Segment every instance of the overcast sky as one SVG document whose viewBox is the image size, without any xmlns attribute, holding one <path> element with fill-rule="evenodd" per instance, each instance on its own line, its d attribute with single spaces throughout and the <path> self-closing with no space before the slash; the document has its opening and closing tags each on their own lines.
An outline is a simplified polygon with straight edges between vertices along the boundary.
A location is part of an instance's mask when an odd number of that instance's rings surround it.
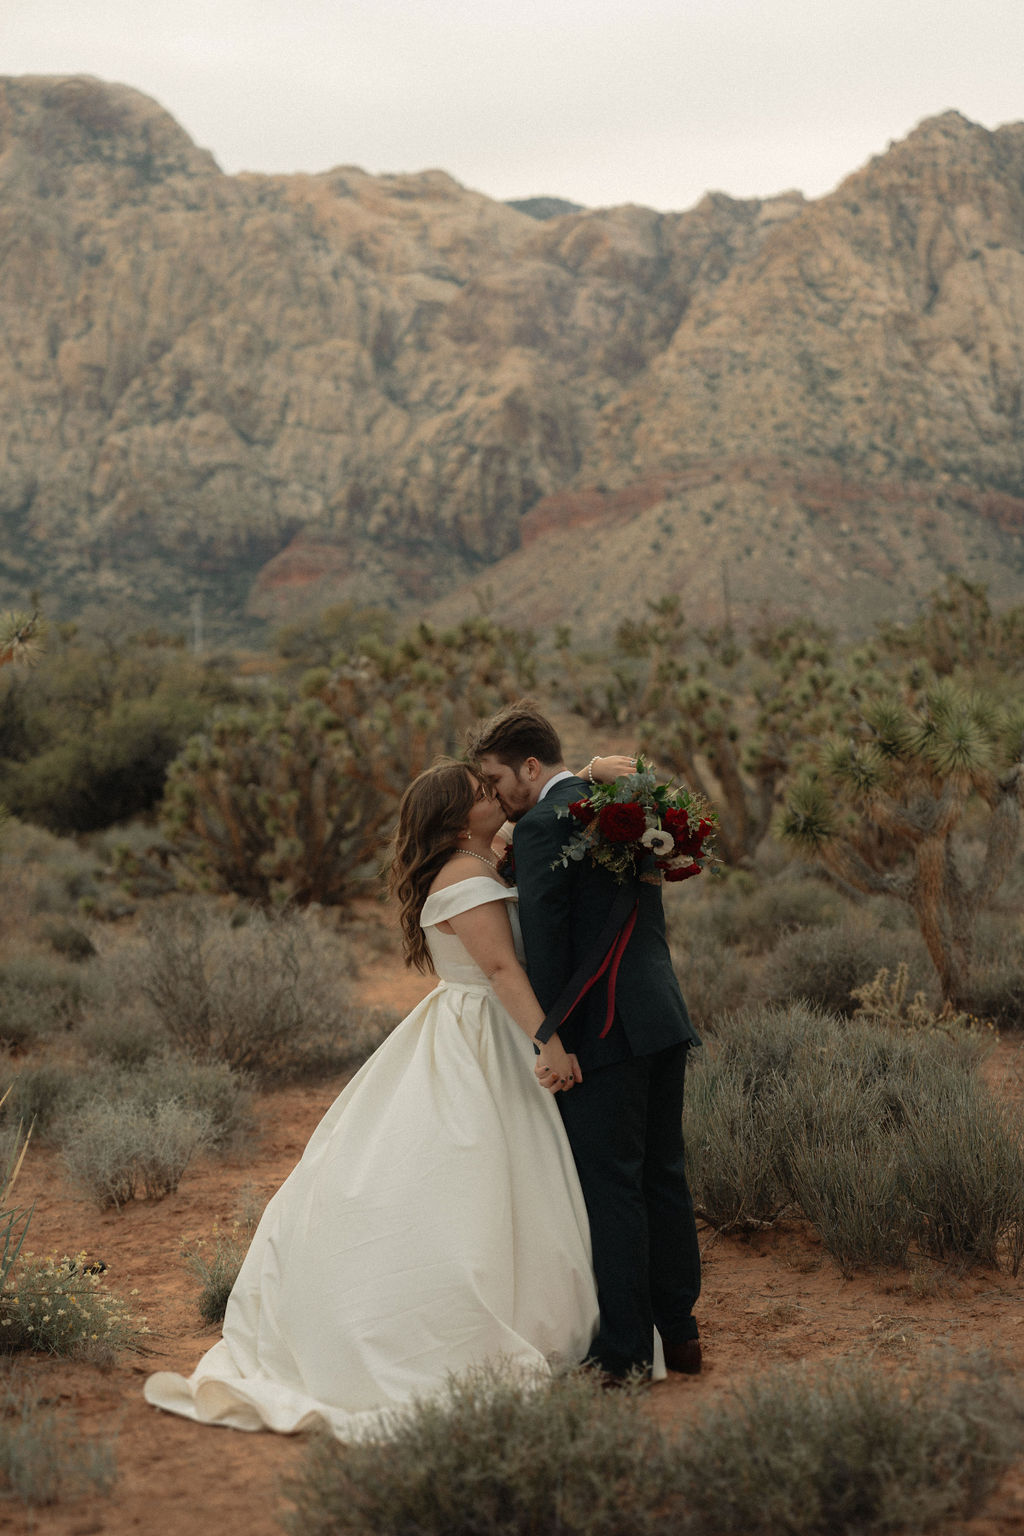
<svg viewBox="0 0 1024 1536">
<path fill-rule="evenodd" d="M 317 171 L 348 162 L 372 172 L 444 168 L 462 182 L 500 199 L 546 193 L 594 206 L 632 201 L 663 209 L 689 208 L 709 188 L 740 196 L 768 195 L 794 186 L 816 197 L 924 118 L 953 107 L 988 127 L 1024 118 L 1024 0 L 158 0 L 0 0 L 0 73 L 92 74 L 132 85 L 156 98 L 227 171 Z"/>
</svg>

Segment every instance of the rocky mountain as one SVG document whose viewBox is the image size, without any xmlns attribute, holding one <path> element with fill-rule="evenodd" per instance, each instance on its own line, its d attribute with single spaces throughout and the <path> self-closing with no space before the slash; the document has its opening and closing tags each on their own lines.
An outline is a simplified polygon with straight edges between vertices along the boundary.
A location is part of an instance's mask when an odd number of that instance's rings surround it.
<svg viewBox="0 0 1024 1536">
<path fill-rule="evenodd" d="M 593 637 L 648 596 L 679 589 L 701 617 L 766 600 L 859 627 L 883 613 L 906 611 L 952 567 L 989 581 L 997 598 L 1020 600 L 1024 559 L 1024 123 L 989 132 L 952 112 L 928 121 L 814 203 L 796 193 L 761 201 L 710 195 L 689 212 L 663 214 L 636 206 L 563 212 L 552 198 L 510 207 L 463 188 L 441 171 L 375 177 L 348 165 L 314 176 L 225 175 L 159 106 L 136 91 L 89 77 L 0 79 L 0 389 L 0 598 L 16 600 L 38 585 L 50 610 L 70 612 L 88 599 L 133 596 L 180 620 L 195 592 L 224 624 L 252 615 L 277 619 L 353 596 L 450 614 L 482 595 L 499 613 L 537 624 L 565 620 Z"/>
</svg>

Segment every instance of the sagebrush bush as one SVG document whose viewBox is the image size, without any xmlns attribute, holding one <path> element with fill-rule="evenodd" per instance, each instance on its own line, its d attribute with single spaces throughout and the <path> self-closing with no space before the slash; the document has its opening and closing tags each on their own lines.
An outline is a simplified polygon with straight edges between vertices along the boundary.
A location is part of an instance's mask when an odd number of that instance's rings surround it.
<svg viewBox="0 0 1024 1536">
<path fill-rule="evenodd" d="M 116 1478 L 113 1445 L 82 1434 L 75 1415 L 67 1410 L 57 1411 L 40 1401 L 38 1388 L 28 1381 L 8 1378 L 0 1389 L 0 1496 L 15 1499 L 26 1505 L 43 1506 L 74 1499 L 89 1493 L 108 1493 Z"/>
<path fill-rule="evenodd" d="M 140 960 L 139 984 L 165 1030 L 177 1045 L 202 1060 L 221 1060 L 262 1080 L 282 1080 L 350 1064 L 353 1046 L 346 1033 L 349 1020 L 360 1020 L 348 986 L 353 963 L 343 942 L 320 931 L 311 915 L 287 912 L 271 917 L 254 910 L 240 926 L 221 913 L 182 908 L 154 916 L 147 929 L 148 946 Z"/>
<path fill-rule="evenodd" d="M 208 1144 L 215 1149 L 223 1149 L 235 1144 L 252 1130 L 252 1088 L 246 1076 L 220 1061 L 200 1062 L 175 1052 L 148 1058 L 138 1069 L 130 1069 L 98 1081 L 104 1096 L 120 1102 L 128 1100 L 138 1104 L 148 1113 L 153 1113 L 161 1103 L 175 1102 L 202 1115 L 208 1122 Z"/>
<path fill-rule="evenodd" d="M 859 1266 L 905 1263 L 912 1245 L 935 1256 L 967 1263 L 1002 1264 L 1016 1273 L 1024 1255 L 1024 1118 L 1014 1107 L 998 1104 L 976 1070 L 987 1048 L 980 1036 L 894 1029 L 837 1019 L 800 1004 L 792 1009 L 759 1008 L 718 1020 L 689 1076 L 685 1127 L 691 1186 L 697 1211 L 716 1228 L 760 1226 L 791 1203 L 817 1227 L 828 1250 L 846 1273 Z"/>
<path fill-rule="evenodd" d="M 791 1137 L 785 1153 L 785 1178 L 791 1197 L 819 1232 L 826 1248 L 846 1275 L 861 1266 L 903 1266 L 907 1260 L 916 1225 L 904 1182 L 899 1136 L 883 1132 L 871 1137 L 840 1134 L 833 1139 L 806 1133 Z M 849 1093 L 841 1094 L 840 1102 L 848 1106 Z"/>
<path fill-rule="evenodd" d="M 981 961 L 972 971 L 969 993 L 970 1010 L 978 1016 L 991 1021 L 997 1029 L 1004 1031 L 1024 1029 L 1024 955 L 1009 948 L 1005 955 Z"/>
<path fill-rule="evenodd" d="M 531 1389 L 501 1376 L 498 1369 L 482 1369 L 451 1380 L 445 1397 L 424 1403 L 396 1417 L 390 1439 L 344 1447 L 326 1433 L 313 1438 L 300 1473 L 288 1483 L 286 1491 L 294 1507 L 286 1517 L 286 1528 L 297 1536 L 413 1536 L 505 1536 L 514 1532 L 559 1532 L 566 1536 L 643 1536 L 668 1529 L 661 1522 L 672 1483 L 673 1461 L 668 1441 L 631 1392 L 605 1393 L 587 1373 L 572 1373 Z"/>
<path fill-rule="evenodd" d="M 994 1100 L 988 1090 L 975 1079 L 968 1078 L 947 1084 L 942 1092 L 908 1107 L 905 1134 L 906 1155 L 902 1166 L 906 1197 L 915 1217 L 915 1234 L 922 1249 L 941 1259 L 950 1258 L 994 1266 L 1004 1259 L 1015 1276 L 1024 1255 L 1024 1121 L 1019 1114 Z"/>
<path fill-rule="evenodd" d="M 691 934 L 673 944 L 673 961 L 691 1017 L 699 1030 L 722 1014 L 740 1009 L 748 999 L 752 983 L 747 969 L 738 959 L 735 951 L 730 950 L 712 936 L 698 944 Z"/>
<path fill-rule="evenodd" d="M 41 1258 L 23 1251 L 0 1291 L 0 1352 L 36 1351 L 108 1364 L 121 1349 L 140 1348 L 148 1331 L 145 1318 L 133 1315 L 127 1302 L 108 1289 L 105 1278 L 86 1254 Z"/>
<path fill-rule="evenodd" d="M 688 1422 L 681 1442 L 673 1513 L 662 1530 L 675 1536 L 821 1536 L 924 1532 L 947 1518 L 973 1516 L 1024 1445 L 1024 1402 L 1010 1369 L 986 1355 L 963 1358 L 940 1356 L 911 1368 L 881 1374 L 875 1361 L 843 1361 L 815 1371 L 789 1367 L 749 1380 L 719 1404 L 709 1406 Z"/>
<path fill-rule="evenodd" d="M 947 1518 L 975 1513 L 1024 1444 L 1024 1405 L 1010 1369 L 989 1357 L 937 1357 L 911 1370 L 880 1372 L 876 1362 L 840 1362 L 813 1372 L 794 1366 L 759 1377 L 689 1418 L 677 1438 L 657 1426 L 634 1393 L 606 1394 L 584 1374 L 574 1373 L 531 1388 L 483 1371 L 451 1380 L 447 1395 L 396 1416 L 388 1440 L 345 1446 L 324 1433 L 312 1439 L 302 1468 L 285 1486 L 292 1505 L 284 1523 L 295 1536 L 548 1536 L 780 1536 L 860 1536 L 922 1532 Z"/>
<path fill-rule="evenodd" d="M 883 966 L 893 973 L 902 961 L 907 964 L 910 991 L 924 990 L 929 999 L 936 996 L 934 976 L 920 936 L 909 930 L 886 929 L 873 921 L 869 915 L 851 911 L 835 926 L 798 929 L 785 935 L 765 958 L 760 991 L 767 1002 L 787 1003 L 806 1000 L 837 1014 L 850 1015 L 856 1007 L 853 990 L 870 982 Z"/>
<path fill-rule="evenodd" d="M 47 913 L 71 915 L 77 912 L 82 901 L 96 900 L 100 894 L 100 867 L 97 860 L 71 840 L 58 837 L 40 828 L 13 819 L 5 830 L 4 859 L 8 900 L 13 899 L 15 892 L 27 912 L 37 914 Z"/>
<path fill-rule="evenodd" d="M 56 1060 L 32 1062 L 21 1067 L 11 1079 L 10 1093 L 0 1112 L 0 1123 L 7 1125 L 20 1121 L 33 1127 L 34 1137 L 42 1142 L 51 1139 L 56 1127 L 79 1107 L 93 1089 L 93 1081 L 89 1072 L 69 1062 Z"/>
<path fill-rule="evenodd" d="M 72 961 L 83 961 L 93 958 L 97 953 L 96 948 L 89 936 L 82 928 L 66 921 L 51 921 L 44 925 L 44 934 L 54 951 Z"/>
<path fill-rule="evenodd" d="M 716 1062 L 691 1073 L 687 1089 L 685 1126 L 691 1189 L 697 1213 L 718 1230 L 749 1229 L 772 1223 L 786 1205 L 789 1197 L 781 1175 L 785 1128 L 775 1100 L 775 1083 L 768 1079 L 768 1096 L 759 1098 L 748 1075 L 729 1064 Z"/>
<path fill-rule="evenodd" d="M 723 943 L 751 954 L 760 954 L 773 948 L 784 934 L 800 929 L 833 926 L 840 920 L 845 903 L 819 879 L 802 878 L 790 869 L 776 878 L 758 881 L 731 879 L 719 890 L 713 891 L 707 919 L 714 933 Z"/>
<path fill-rule="evenodd" d="M 167 1053 L 167 1038 L 146 1007 L 136 1002 L 118 1004 L 111 1001 L 91 1010 L 77 1030 L 77 1039 L 82 1049 L 90 1059 L 125 1068 L 140 1067 L 153 1058 Z"/>
<path fill-rule="evenodd" d="M 61 1139 L 64 1159 L 72 1182 L 102 1209 L 121 1206 L 141 1193 L 156 1199 L 176 1190 L 184 1172 L 194 1156 L 212 1143 L 212 1117 L 208 1111 L 170 1099 L 149 1107 L 137 1100 L 115 1101 L 97 1098 L 86 1103 L 65 1125 Z"/>
<path fill-rule="evenodd" d="M 12 956 L 0 965 L 0 1042 L 12 1049 L 22 1048 L 43 1037 L 73 1028 L 81 1018 L 87 987 L 82 967 L 57 956 L 27 952 Z"/>
</svg>

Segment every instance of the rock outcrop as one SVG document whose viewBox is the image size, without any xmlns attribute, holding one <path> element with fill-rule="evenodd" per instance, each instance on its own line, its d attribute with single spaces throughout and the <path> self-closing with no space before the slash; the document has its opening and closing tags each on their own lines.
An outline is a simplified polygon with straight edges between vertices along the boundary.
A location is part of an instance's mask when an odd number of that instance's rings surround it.
<svg viewBox="0 0 1024 1536">
<path fill-rule="evenodd" d="M 0 433 L 0 596 L 40 585 L 51 610 L 123 593 L 180 616 L 192 591 L 206 591 L 222 616 L 277 615 L 347 597 L 458 606 L 451 589 L 491 582 L 496 604 L 537 619 L 570 585 L 582 627 L 630 608 L 643 593 L 709 570 L 705 606 L 766 594 L 834 612 L 866 573 L 890 612 L 961 561 L 1005 590 L 1020 578 L 1024 522 L 1024 123 L 989 132 L 953 113 L 931 120 L 815 203 L 795 193 L 764 201 L 711 196 L 684 214 L 629 207 L 537 217 L 463 188 L 442 172 L 375 177 L 348 165 L 314 176 L 226 176 L 152 100 L 87 77 L 0 80 L 0 310 L 4 331 Z"/>
</svg>

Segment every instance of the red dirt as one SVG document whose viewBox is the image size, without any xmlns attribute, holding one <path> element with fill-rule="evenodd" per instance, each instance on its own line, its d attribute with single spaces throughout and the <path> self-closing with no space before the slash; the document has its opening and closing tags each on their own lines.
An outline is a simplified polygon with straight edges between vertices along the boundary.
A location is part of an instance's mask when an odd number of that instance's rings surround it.
<svg viewBox="0 0 1024 1536">
<path fill-rule="evenodd" d="M 48 1400 L 75 1410 L 84 1429 L 116 1438 L 117 1482 L 111 1494 L 32 1512 L 10 1504 L 0 1510 L 0 1529 L 50 1536 L 110 1536 L 187 1531 L 193 1536 L 280 1536 L 280 1477 L 296 1470 L 303 1453 L 302 1439 L 202 1427 L 149 1408 L 141 1398 L 142 1379 L 154 1369 L 189 1370 L 218 1333 L 197 1323 L 196 1285 L 179 1256 L 182 1239 L 231 1220 L 243 1188 L 267 1198 L 290 1170 L 310 1133 L 340 1087 L 338 1082 L 264 1095 L 257 1107 L 259 1137 L 241 1156 L 197 1164 L 177 1195 L 103 1215 L 67 1194 L 56 1156 L 36 1148 L 24 1167 L 18 1195 L 38 1201 L 30 1236 L 36 1253 L 85 1251 L 107 1262 L 109 1284 L 122 1296 L 138 1288 L 137 1309 L 150 1321 L 152 1354 L 126 1357 L 109 1369 L 34 1357 L 23 1364 Z M 794 1224 L 747 1239 L 704 1234 L 705 1290 L 700 1309 L 707 1370 L 700 1378 L 671 1378 L 650 1393 L 650 1411 L 667 1424 L 684 1419 L 701 1404 L 775 1363 L 850 1356 L 873 1357 L 880 1369 L 943 1342 L 959 1349 L 990 1344 L 1024 1366 L 1024 1280 L 984 1270 L 955 1278 L 936 1269 L 843 1280 L 809 1229 Z M 960 1529 L 974 1536 L 1024 1536 L 1024 1467 L 1015 1468 L 982 1515 Z M 382 957 L 363 989 L 366 1000 L 407 1009 L 430 985 Z M 1024 1074 L 1024 1051 L 1018 1041 L 1002 1042 L 989 1070 L 1010 1091 L 1019 1091 Z"/>
</svg>

